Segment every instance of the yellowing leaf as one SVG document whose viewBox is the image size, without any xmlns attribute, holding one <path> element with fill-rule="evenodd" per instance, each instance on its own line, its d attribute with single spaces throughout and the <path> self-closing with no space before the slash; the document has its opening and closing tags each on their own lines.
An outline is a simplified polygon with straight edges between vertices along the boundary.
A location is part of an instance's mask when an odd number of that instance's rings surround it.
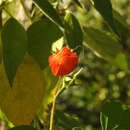
<svg viewBox="0 0 130 130">
<path fill-rule="evenodd" d="M 40 69 L 40 68 L 32 58 L 33 57 L 26 56 L 24 59 L 23 63 L 19 66 L 15 77 L 14 80 L 13 86 L 14 87 L 10 88 L 8 80 L 4 69 L 2 65 L 0 68 L 0 107 L 10 121 L 15 125 L 28 125 L 33 119 L 36 113 L 42 102 L 45 91 L 45 83 L 43 79 L 43 75 L 41 70 Z"/>
<path fill-rule="evenodd" d="M 1 36 L 0 38 L 0 65 L 2 62 L 2 47 Z M 0 34 L 1 35 L 1 32 Z"/>
<path fill-rule="evenodd" d="M 48 106 L 51 102 L 52 104 L 53 98 L 53 96 L 56 88 L 56 84 L 58 80 L 58 77 L 54 76 L 52 73 L 50 68 L 48 67 L 45 69 L 44 69 L 43 73 L 45 81 L 46 81 L 46 92 L 43 99 L 42 104 L 38 112 L 38 115 L 40 119 L 44 124 L 45 128 L 48 124 L 46 123 L 48 123 L 49 111 L 48 113 L 49 108 Z"/>
</svg>

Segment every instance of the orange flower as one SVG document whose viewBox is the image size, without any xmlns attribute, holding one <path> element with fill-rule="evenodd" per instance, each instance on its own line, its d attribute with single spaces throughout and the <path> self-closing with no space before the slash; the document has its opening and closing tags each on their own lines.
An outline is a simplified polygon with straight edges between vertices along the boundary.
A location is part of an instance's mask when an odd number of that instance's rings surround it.
<svg viewBox="0 0 130 130">
<path fill-rule="evenodd" d="M 61 49 L 51 56 L 49 56 L 49 64 L 51 68 L 52 72 L 55 76 L 61 76 L 66 75 L 72 72 L 76 66 L 78 62 L 78 58 L 77 54 L 76 54 L 72 52 L 67 48 L 63 48 Z"/>
</svg>

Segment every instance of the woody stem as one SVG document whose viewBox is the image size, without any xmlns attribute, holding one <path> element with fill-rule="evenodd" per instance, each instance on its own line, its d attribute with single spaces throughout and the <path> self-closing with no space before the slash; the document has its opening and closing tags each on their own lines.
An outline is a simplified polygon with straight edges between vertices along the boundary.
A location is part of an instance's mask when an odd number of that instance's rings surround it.
<svg viewBox="0 0 130 130">
<path fill-rule="evenodd" d="M 53 130 L 53 125 L 54 113 L 56 100 L 57 95 L 56 97 L 59 87 L 60 87 L 61 79 L 63 78 L 59 77 L 56 88 L 54 95 L 53 100 L 51 111 L 50 120 L 50 126 L 49 130 Z"/>
</svg>

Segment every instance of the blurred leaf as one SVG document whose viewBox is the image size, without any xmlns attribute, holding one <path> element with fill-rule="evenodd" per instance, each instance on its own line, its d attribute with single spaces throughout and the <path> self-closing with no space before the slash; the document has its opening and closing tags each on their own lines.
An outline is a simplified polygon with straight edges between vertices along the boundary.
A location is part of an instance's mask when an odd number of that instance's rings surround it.
<svg viewBox="0 0 130 130">
<path fill-rule="evenodd" d="M 109 35 L 99 30 L 92 28 L 87 28 L 86 27 L 84 35 L 85 34 L 84 38 L 86 43 L 85 42 L 85 46 L 89 48 L 100 57 L 101 57 L 106 60 L 115 64 L 122 69 L 128 72 L 130 68 L 130 61 L 129 54 L 126 54 L 121 51 L 122 50 L 116 39 L 112 37 L 113 36 L 109 34 Z"/>
<path fill-rule="evenodd" d="M 80 2 L 78 1 L 80 0 L 73 0 L 76 4 L 82 8 L 82 6 Z"/>
<path fill-rule="evenodd" d="M 42 16 L 43 18 L 43 13 L 41 12 L 40 11 L 37 15 L 32 18 L 33 23 L 37 22 L 37 21 L 41 20 Z"/>
<path fill-rule="evenodd" d="M 57 26 L 53 23 L 47 20 L 42 20 L 32 24 L 27 31 L 28 36 L 29 44 L 28 50 L 30 55 L 34 57 L 34 58 L 40 66 L 42 70 L 44 68 L 48 65 L 48 58 L 50 54 L 51 50 L 52 43 L 59 39 L 62 35 L 62 33 Z"/>
<path fill-rule="evenodd" d="M 40 68 L 33 59 L 33 58 L 29 56 L 25 56 L 24 60 L 23 60 L 22 64 L 20 64 L 16 73 L 14 80 L 13 88 L 10 88 L 5 72 L 4 68 L 1 64 L 0 69 L 0 93 L 0 107 L 1 109 L 10 121 L 15 125 L 28 125 L 33 119 L 37 111 L 40 106 L 44 96 L 45 90 L 45 82 L 43 79 L 43 75 L 40 69 Z"/>
<path fill-rule="evenodd" d="M 0 0 L 0 5 L 4 3 L 4 2 L 7 3 L 14 1 L 12 0 Z"/>
<path fill-rule="evenodd" d="M 129 50 L 130 50 L 130 38 L 129 36 L 126 42 Z M 130 30 L 129 33 L 130 35 Z"/>
<path fill-rule="evenodd" d="M 2 35 L 3 51 L 3 59 L 6 72 L 10 85 L 12 86 L 14 77 L 16 73 L 17 69 L 19 65 L 22 61 L 24 57 L 25 53 L 27 49 L 27 37 L 26 33 L 24 29 L 20 24 L 20 23 L 16 21 L 17 20 L 10 18 L 4 26 L 2 31 Z"/>
<path fill-rule="evenodd" d="M 52 3 L 57 1 L 55 0 L 48 0 L 50 2 Z"/>
<path fill-rule="evenodd" d="M 106 116 L 101 112 L 100 115 L 100 121 L 102 129 L 103 130 L 107 130 L 108 122 L 108 117 Z"/>
<path fill-rule="evenodd" d="M 50 67 L 46 67 L 43 71 L 43 75 L 46 83 L 46 92 L 43 99 L 41 106 L 38 112 L 38 115 L 41 120 L 45 123 L 47 124 L 43 124 L 46 125 L 48 124 L 46 122 L 46 121 L 49 114 L 48 111 L 48 104 L 49 104 L 53 101 L 53 97 L 57 81 L 58 81 L 58 77 L 54 76 L 51 71 Z"/>
<path fill-rule="evenodd" d="M 127 40 L 129 34 L 128 33 L 128 28 L 127 23 L 126 23 L 124 18 L 116 11 L 112 9 L 111 1 L 109 0 L 100 0 L 96 1 L 98 0 L 92 0 L 94 1 L 94 5 L 95 7 L 100 13 L 103 17 L 108 23 L 111 26 L 114 31 L 119 37 L 124 47 L 126 43 L 126 39 Z"/>
<path fill-rule="evenodd" d="M 1 32 L 0 34 L 0 65 L 2 63 L 3 51 L 1 38 Z"/>
<path fill-rule="evenodd" d="M 19 126 L 17 127 L 16 127 L 8 129 L 9 130 L 37 130 L 31 126 Z"/>
<path fill-rule="evenodd" d="M 79 127 L 75 127 L 71 130 L 86 130 L 83 128 Z"/>
<path fill-rule="evenodd" d="M 83 2 L 85 9 L 89 11 L 93 4 L 92 0 L 84 0 Z"/>
<path fill-rule="evenodd" d="M 75 17 L 75 16 L 70 13 L 67 13 L 65 17 L 65 34 L 68 44 L 70 47 L 71 48 L 76 49 L 74 48 L 78 48 L 77 51 L 77 53 L 79 53 L 82 46 L 83 39 L 83 35 L 82 30 L 78 21 Z"/>
<path fill-rule="evenodd" d="M 37 7 L 38 5 L 39 7 L 46 16 L 50 18 L 48 19 L 50 19 L 54 22 L 62 27 L 63 27 L 63 24 L 58 14 L 51 4 L 47 1 L 49 0 L 43 0 L 45 1 L 41 0 L 32 0 L 36 3 Z"/>
<path fill-rule="evenodd" d="M 9 121 L 4 113 L 0 110 L 0 119 L 4 121 L 10 128 L 14 127 L 14 125 Z"/>
<path fill-rule="evenodd" d="M 103 105 L 102 109 L 102 113 L 104 116 L 108 118 L 108 127 L 107 125 L 108 129 L 106 130 L 113 130 L 111 129 L 118 130 L 129 130 L 130 128 L 130 108 L 126 107 L 126 106 L 119 103 L 119 102 L 114 101 L 112 102 L 107 102 Z M 101 125 L 106 125 L 107 124 L 103 124 Z M 101 122 L 105 122 L 103 121 L 101 120 Z M 104 126 L 104 127 L 105 128 L 107 126 Z M 103 117 L 102 119 L 104 119 Z"/>
<path fill-rule="evenodd" d="M 117 11 L 113 10 L 113 14 L 115 26 L 118 33 L 120 39 L 123 44 L 125 45 L 127 40 L 129 36 L 129 32 L 128 34 L 129 31 L 129 28 L 127 23 L 126 22 L 125 18 L 118 13 Z"/>
<path fill-rule="evenodd" d="M 127 61 L 127 56 L 125 54 L 121 53 L 119 53 L 116 57 L 115 62 L 121 69 L 128 70 L 129 68 L 128 59 Z"/>
<path fill-rule="evenodd" d="M 0 6 L 2 4 L 3 0 L 0 0 Z"/>
<path fill-rule="evenodd" d="M 55 113 L 55 117 L 54 115 L 55 120 L 55 124 L 57 124 L 68 130 L 70 130 L 76 126 L 77 126 L 77 127 L 81 125 L 80 122 L 80 120 L 78 118 L 74 117 L 62 112 L 63 111 L 56 110 Z"/>
<path fill-rule="evenodd" d="M 104 0 L 106 1 L 102 0 L 97 0 L 99 1 L 95 0 L 92 0 L 94 1 L 94 5 L 95 7 L 103 17 L 108 23 L 114 31 L 115 32 L 117 33 L 116 26 L 115 28 L 113 16 L 112 9 L 111 1 L 109 0 Z"/>
<path fill-rule="evenodd" d="M 105 34 L 107 33 L 102 32 L 99 30 L 92 28 L 86 28 L 85 31 L 85 37 L 84 37 L 86 42 L 85 45 L 86 45 L 91 49 L 93 50 L 91 51 L 98 53 L 101 57 L 110 61 L 115 59 L 116 56 L 121 52 L 121 48 L 117 41 L 109 35 Z"/>
</svg>

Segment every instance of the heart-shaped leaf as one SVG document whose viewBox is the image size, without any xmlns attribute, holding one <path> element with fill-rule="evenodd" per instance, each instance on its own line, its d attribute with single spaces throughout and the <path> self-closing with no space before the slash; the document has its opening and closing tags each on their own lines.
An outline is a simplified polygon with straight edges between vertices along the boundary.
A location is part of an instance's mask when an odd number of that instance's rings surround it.
<svg viewBox="0 0 130 130">
<path fill-rule="evenodd" d="M 17 126 L 20 125 L 28 125 L 33 119 L 42 102 L 45 91 L 45 85 L 44 78 L 42 72 L 40 68 L 33 59 L 32 57 L 28 56 L 27 55 L 24 59 L 24 61 L 19 66 L 15 77 L 14 80 L 13 88 L 10 88 L 4 68 L 1 64 L 0 69 L 0 107 L 7 117 L 13 124 Z"/>
<path fill-rule="evenodd" d="M 6 72 L 10 85 L 12 86 L 13 82 L 13 79 L 16 73 L 18 67 L 21 63 L 24 57 L 25 53 L 27 49 L 27 37 L 26 33 L 24 29 L 20 23 L 14 19 L 12 18 L 8 20 L 5 24 L 2 31 L 2 35 L 3 51 L 3 60 Z"/>
<path fill-rule="evenodd" d="M 48 64 L 48 58 L 50 54 L 51 50 L 52 43 L 59 39 L 62 35 L 62 33 L 58 27 L 53 23 L 47 20 L 42 20 L 40 21 L 39 21 L 35 23 L 30 26 L 27 32 L 28 33 L 29 45 L 28 50 L 30 55 L 36 60 L 39 65 L 40 65 L 41 69 L 45 68 Z"/>
</svg>

